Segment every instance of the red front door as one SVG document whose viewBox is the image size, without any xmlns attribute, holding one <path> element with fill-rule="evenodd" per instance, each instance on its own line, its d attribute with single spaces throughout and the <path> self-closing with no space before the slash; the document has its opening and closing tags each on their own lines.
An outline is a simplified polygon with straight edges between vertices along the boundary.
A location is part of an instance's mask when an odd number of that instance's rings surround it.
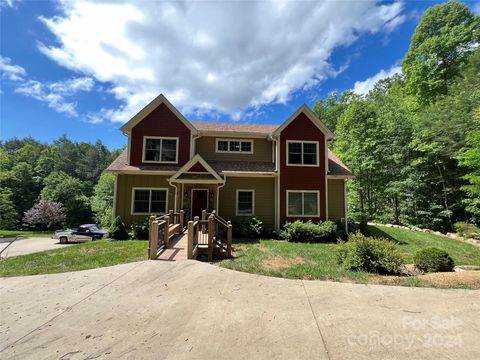
<svg viewBox="0 0 480 360">
<path fill-rule="evenodd" d="M 201 218 L 202 211 L 207 209 L 208 205 L 208 189 L 193 189 L 192 192 L 192 219 L 196 216 L 200 217 Z"/>
</svg>

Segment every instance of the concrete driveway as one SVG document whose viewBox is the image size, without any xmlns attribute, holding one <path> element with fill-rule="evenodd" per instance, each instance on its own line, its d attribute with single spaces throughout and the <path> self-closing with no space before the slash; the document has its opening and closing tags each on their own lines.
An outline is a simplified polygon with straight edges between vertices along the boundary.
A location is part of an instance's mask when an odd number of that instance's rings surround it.
<svg viewBox="0 0 480 360">
<path fill-rule="evenodd" d="M 70 273 L 1 279 L 1 346 L 0 359 L 95 359 L 99 358 L 152 359 L 383 359 L 480 359 L 480 291 L 464 290 L 445 290 L 281 279 L 241 273 L 194 261 L 171 262 L 145 261 L 106 268 Z"/>
<path fill-rule="evenodd" d="M 1 240 L 3 240 L 0 244 L 0 257 L 5 258 L 15 256 L 22 255 L 54 249 L 60 248 L 70 244 L 60 244 L 58 239 L 47 238 L 41 237 L 36 238 L 21 238 L 15 241 L 10 245 L 6 238 Z M 8 240 L 14 240 L 13 238 Z M 5 251 L 1 251 L 5 249 Z"/>
</svg>

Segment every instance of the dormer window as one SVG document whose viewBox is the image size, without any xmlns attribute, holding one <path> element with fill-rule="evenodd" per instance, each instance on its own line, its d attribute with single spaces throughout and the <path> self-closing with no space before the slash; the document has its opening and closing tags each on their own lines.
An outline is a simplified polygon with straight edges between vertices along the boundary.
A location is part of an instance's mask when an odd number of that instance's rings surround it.
<svg viewBox="0 0 480 360">
<path fill-rule="evenodd" d="M 143 162 L 148 163 L 178 163 L 178 138 L 166 137 L 144 137 L 143 156 Z"/>
<path fill-rule="evenodd" d="M 318 142 L 312 141 L 287 141 L 287 165 L 294 166 L 318 166 L 319 162 L 318 155 Z"/>
</svg>

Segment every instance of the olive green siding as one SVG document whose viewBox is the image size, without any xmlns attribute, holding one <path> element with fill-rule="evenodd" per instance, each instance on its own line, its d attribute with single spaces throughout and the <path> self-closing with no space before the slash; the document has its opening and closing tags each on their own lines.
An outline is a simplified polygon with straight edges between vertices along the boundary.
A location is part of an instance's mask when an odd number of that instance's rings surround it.
<svg viewBox="0 0 480 360">
<path fill-rule="evenodd" d="M 328 179 L 328 218 L 335 221 L 345 217 L 344 187 L 344 179 Z"/>
<path fill-rule="evenodd" d="M 119 174 L 117 177 L 117 186 L 116 203 L 115 216 L 120 216 L 125 223 L 129 226 L 132 222 L 141 221 L 146 218 L 147 215 L 132 215 L 132 188 L 138 187 L 139 188 L 164 188 L 168 189 L 167 200 L 167 210 L 173 210 L 174 206 L 175 188 L 170 186 L 166 180 L 171 176 L 149 175 L 125 175 Z"/>
<path fill-rule="evenodd" d="M 227 177 L 225 186 L 219 189 L 219 215 L 235 224 L 245 220 L 249 216 L 236 216 L 236 189 L 249 190 L 254 190 L 254 215 L 263 221 L 265 226 L 269 229 L 274 229 L 275 223 L 275 178 L 233 177 Z"/>
<path fill-rule="evenodd" d="M 196 141 L 196 152 L 202 156 L 206 160 L 241 161 L 265 161 L 272 162 L 272 147 L 273 142 L 263 138 L 247 139 L 249 140 L 253 140 L 253 154 L 237 153 L 216 153 L 216 141 L 217 137 L 200 137 Z M 222 138 L 218 137 L 220 139 L 228 139 L 235 140 L 235 138 L 227 138 L 229 137 Z"/>
</svg>

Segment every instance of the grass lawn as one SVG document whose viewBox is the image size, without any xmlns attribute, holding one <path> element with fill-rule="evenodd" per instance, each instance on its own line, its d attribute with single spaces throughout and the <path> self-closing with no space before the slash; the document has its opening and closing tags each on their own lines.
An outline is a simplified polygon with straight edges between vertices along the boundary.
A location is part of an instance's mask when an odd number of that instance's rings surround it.
<svg viewBox="0 0 480 360">
<path fill-rule="evenodd" d="M 335 262 L 335 256 L 336 244 L 314 244 L 292 243 L 275 240 L 260 240 L 251 242 L 236 242 L 233 246 L 236 251 L 236 258 L 222 261 L 219 266 L 227 268 L 246 272 L 279 277 L 303 279 L 317 279 L 366 283 L 374 283 L 413 286 L 455 287 L 462 288 L 480 288 L 480 271 L 460 273 L 436 274 L 431 274 L 415 276 L 380 276 L 363 272 L 357 272 L 345 270 Z M 444 237 L 431 234 L 381 226 L 369 226 L 372 236 L 389 238 L 396 240 L 407 264 L 413 262 L 413 256 L 416 250 L 426 247 L 435 246 L 448 252 L 452 257 L 457 265 L 473 265 L 480 266 L 480 247 Z M 467 276 L 467 281 L 463 278 Z"/>
<path fill-rule="evenodd" d="M 83 270 L 108 266 L 125 263 L 133 262 L 147 259 L 147 254 L 148 242 L 135 240 L 122 241 L 96 240 L 98 241 L 78 244 L 53 250 L 9 258 L 0 261 L 0 276 L 16 276 L 42 274 L 56 273 Z"/>
<path fill-rule="evenodd" d="M 54 234 L 53 233 L 52 231 L 29 231 L 9 230 L 0 230 L 0 238 L 7 238 L 20 236 L 27 237 L 50 237 Z"/>
</svg>

